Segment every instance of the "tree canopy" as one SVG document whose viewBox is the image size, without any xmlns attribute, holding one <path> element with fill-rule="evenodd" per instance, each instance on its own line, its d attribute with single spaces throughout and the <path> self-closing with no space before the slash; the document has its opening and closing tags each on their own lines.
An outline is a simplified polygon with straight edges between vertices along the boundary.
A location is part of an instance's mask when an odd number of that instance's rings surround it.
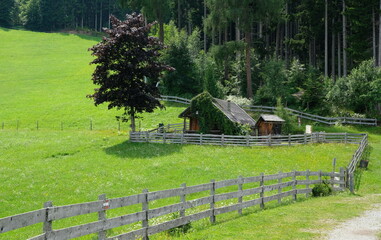
<svg viewBox="0 0 381 240">
<path fill-rule="evenodd" d="M 95 93 L 89 96 L 94 99 L 95 106 L 104 103 L 108 103 L 108 108 L 124 109 L 123 115 L 117 117 L 124 121 L 131 120 L 131 125 L 132 131 L 135 131 L 135 119 L 138 113 L 147 112 L 151 112 L 157 108 L 163 108 L 163 105 L 156 99 L 160 97 L 159 92 L 155 84 L 163 71 L 173 69 L 169 66 L 162 64 L 158 61 L 160 54 L 159 50 L 163 49 L 163 44 L 156 38 L 147 36 L 153 24 L 149 24 L 145 25 L 142 15 L 135 14 L 128 15 L 126 20 L 122 21 L 111 15 L 112 29 L 104 29 L 108 36 L 103 38 L 101 42 L 91 48 L 92 55 L 96 57 L 91 63 L 97 65 L 92 76 L 93 83 L 101 87 L 95 89 Z M 149 82 L 145 79 L 149 78 Z"/>
</svg>

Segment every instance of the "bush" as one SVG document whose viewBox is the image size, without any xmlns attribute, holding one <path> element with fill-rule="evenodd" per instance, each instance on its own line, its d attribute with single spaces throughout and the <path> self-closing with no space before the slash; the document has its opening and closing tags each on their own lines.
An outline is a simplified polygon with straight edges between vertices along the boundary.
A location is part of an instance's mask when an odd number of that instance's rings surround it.
<svg viewBox="0 0 381 240">
<path fill-rule="evenodd" d="M 249 99 L 242 97 L 232 95 L 228 95 L 230 96 L 227 96 L 226 100 L 230 100 L 232 102 L 236 103 L 236 104 L 241 106 L 244 105 L 251 105 L 251 101 Z"/>
<path fill-rule="evenodd" d="M 295 132 L 298 128 L 297 124 L 297 120 L 296 116 L 291 115 L 291 113 L 283 107 L 282 103 L 280 98 L 277 99 L 277 104 L 275 114 L 277 115 L 285 121 L 282 127 L 282 133 L 283 135 L 287 134 L 291 134 Z"/>
<path fill-rule="evenodd" d="M 188 224 L 183 225 L 167 230 L 168 235 L 172 236 L 176 236 L 178 237 L 182 234 L 184 234 L 188 232 L 192 227 L 191 223 L 186 223 Z M 171 215 L 171 218 L 174 220 L 180 218 L 180 214 L 176 212 Z"/>
<path fill-rule="evenodd" d="M 332 194 L 332 188 L 328 183 L 326 180 L 323 180 L 321 184 L 317 184 L 313 187 L 312 192 L 313 197 L 317 197 L 328 196 Z"/>
</svg>

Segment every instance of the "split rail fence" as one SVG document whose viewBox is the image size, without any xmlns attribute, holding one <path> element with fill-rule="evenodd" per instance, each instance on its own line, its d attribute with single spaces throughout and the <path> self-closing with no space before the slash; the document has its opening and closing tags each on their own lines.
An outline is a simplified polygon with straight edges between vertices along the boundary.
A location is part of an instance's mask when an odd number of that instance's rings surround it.
<svg viewBox="0 0 381 240">
<path fill-rule="evenodd" d="M 339 122 L 343 124 L 364 125 L 377 126 L 377 119 L 363 118 L 339 117 L 325 117 L 311 114 L 299 111 L 286 107 L 285 109 L 289 111 L 293 115 L 297 117 L 322 123 L 329 125 L 334 125 Z M 243 105 L 242 108 L 247 111 L 251 112 L 272 113 L 276 111 L 276 107 L 263 106 L 247 105 Z M 191 100 L 184 98 L 177 97 L 173 96 L 161 96 L 160 100 L 180 103 L 185 104 L 190 104 Z"/>
<path fill-rule="evenodd" d="M 259 206 L 263 209 L 266 203 L 273 201 L 281 203 L 284 198 L 296 200 L 298 195 L 305 194 L 307 198 L 312 191 L 311 185 L 324 182 L 332 185 L 334 190 L 343 190 L 348 187 L 353 193 L 354 181 L 354 172 L 368 143 L 367 134 L 341 134 L 315 133 L 308 136 L 304 135 L 297 143 L 304 143 L 317 141 L 322 142 L 351 143 L 359 145 L 346 170 L 340 167 L 340 172 L 304 171 L 297 171 L 267 175 L 262 174 L 252 177 L 241 177 L 234 179 L 219 181 L 212 180 L 208 183 L 192 186 L 182 185 L 178 188 L 152 192 L 145 190 L 140 194 L 118 198 L 107 199 L 105 195 L 100 195 L 98 201 L 62 206 L 53 206 L 52 202 L 46 202 L 42 209 L 0 219 L 0 234 L 36 224 L 43 223 L 42 234 L 29 239 L 31 240 L 57 240 L 70 239 L 97 233 L 99 239 L 116 240 L 141 238 L 146 239 L 151 235 L 181 226 L 200 219 L 209 218 L 212 223 L 216 221 L 216 216 L 225 213 L 236 211 L 241 214 L 243 209 L 254 206 Z M 98 213 L 98 221 L 83 224 L 60 229 L 53 229 L 53 221 L 84 215 L 92 213 Z M 140 206 L 141 210 L 125 215 L 107 218 L 107 211 L 136 205 Z M 108 230 L 122 226 L 128 226 L 128 232 L 114 236 L 108 236 Z M 177 199 L 175 204 L 160 206 L 155 206 L 158 200 L 167 199 Z"/>
<path fill-rule="evenodd" d="M 182 133 L 152 132 L 146 131 L 148 132 L 130 132 L 130 142 L 137 142 L 164 143 L 185 144 L 208 145 L 233 146 L 286 146 L 315 143 L 347 143 L 360 144 L 366 134 L 342 133 L 335 133 L 315 132 L 311 134 L 283 135 L 253 136 L 248 135 L 244 136 L 234 135 L 228 135 L 198 134 Z"/>
<path fill-rule="evenodd" d="M 0 234 L 38 223 L 43 223 L 42 234 L 29 239 L 32 240 L 55 240 L 70 239 L 96 233 L 98 234 L 98 239 L 118 240 L 143 238 L 148 240 L 148 236 L 181 226 L 200 219 L 209 218 L 212 223 L 216 221 L 216 216 L 225 213 L 236 211 L 241 214 L 243 209 L 257 205 L 263 209 L 266 203 L 273 201 L 281 203 L 283 199 L 296 200 L 298 195 L 302 194 L 308 197 L 312 191 L 311 185 L 325 182 L 333 185 L 335 190 L 343 190 L 346 186 L 346 172 L 342 167 L 339 172 L 305 171 L 297 171 L 267 175 L 262 174 L 252 177 L 241 177 L 234 179 L 219 181 L 212 180 L 208 183 L 192 186 L 181 185 L 181 187 L 167 190 L 152 192 L 145 190 L 140 194 L 118 198 L 107 199 L 105 195 L 100 195 L 98 201 L 62 206 L 53 206 L 51 202 L 46 202 L 43 209 L 0 219 Z M 98 213 L 98 221 L 61 229 L 52 229 L 53 222 L 58 220 L 91 213 Z M 140 205 L 141 211 L 107 219 L 107 211 L 132 205 Z M 108 236 L 107 230 L 135 223 L 128 232 L 114 236 Z M 151 208 L 157 200 L 171 198 L 177 198 L 177 203 L 155 208 Z M 169 213 L 169 216 L 176 214 L 177 218 L 169 217 L 163 220 Z M 198 198 L 192 199 L 192 194 L 196 194 Z M 152 221 L 159 217 L 159 221 Z"/>
</svg>

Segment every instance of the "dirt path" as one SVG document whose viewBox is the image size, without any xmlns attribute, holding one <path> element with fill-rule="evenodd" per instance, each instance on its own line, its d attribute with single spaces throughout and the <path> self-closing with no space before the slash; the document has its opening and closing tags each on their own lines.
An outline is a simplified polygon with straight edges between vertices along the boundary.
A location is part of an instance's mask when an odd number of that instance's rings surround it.
<svg viewBox="0 0 381 240">
<path fill-rule="evenodd" d="M 381 204 L 376 204 L 373 209 L 366 211 L 360 216 L 347 221 L 341 224 L 335 229 L 331 232 L 329 234 L 327 239 L 332 240 L 375 240 L 380 239 L 376 236 L 381 232 Z"/>
</svg>

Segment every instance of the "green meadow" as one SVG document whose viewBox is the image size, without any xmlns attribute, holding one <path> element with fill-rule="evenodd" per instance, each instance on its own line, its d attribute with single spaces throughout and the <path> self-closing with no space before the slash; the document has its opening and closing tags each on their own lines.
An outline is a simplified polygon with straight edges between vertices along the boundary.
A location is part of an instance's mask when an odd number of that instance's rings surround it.
<svg viewBox="0 0 381 240">
<path fill-rule="evenodd" d="M 182 183 L 194 185 L 208 182 L 212 179 L 219 180 L 235 178 L 239 176 L 254 176 L 263 172 L 267 174 L 297 170 L 315 170 L 332 171 L 332 158 L 337 158 L 337 166 L 346 166 L 357 146 L 340 144 L 320 144 L 291 147 L 262 147 L 254 148 L 132 143 L 128 141 L 128 125 L 123 123 L 119 132 L 115 117 L 117 111 L 107 110 L 107 106 L 94 106 L 91 100 L 85 97 L 95 89 L 90 80 L 93 69 L 89 64 L 92 58 L 87 49 L 98 42 L 98 38 L 60 33 L 37 33 L 28 31 L 0 29 L 0 124 L 4 123 L 4 129 L 0 129 L 0 218 L 41 208 L 45 201 L 53 201 L 53 205 L 65 205 L 96 200 L 99 194 L 106 194 L 110 199 L 139 193 L 146 188 L 153 191 L 178 187 Z M 155 239 L 304 239 L 318 238 L 324 235 L 324 231 L 334 227 L 336 223 L 357 215 L 381 199 L 376 193 L 381 193 L 381 131 L 379 127 L 330 127 L 316 126 L 315 130 L 331 132 L 367 132 L 373 149 L 369 169 L 360 173 L 357 195 L 352 195 L 346 192 L 331 197 L 310 199 L 301 198 L 298 203 L 269 204 L 264 211 L 254 208 L 244 210 L 243 216 L 233 213 L 218 216 L 216 225 L 204 220 L 193 223 L 189 233 L 175 236 L 164 233 L 151 237 Z M 140 129 L 155 128 L 158 123 L 176 123 L 182 121 L 176 117 L 184 109 L 184 105 L 166 103 L 166 109 L 143 115 L 143 119 L 139 120 Z M 25 239 L 41 233 L 42 226 L 39 224 L 0 235 L 0 239 Z M 59 228 L 96 220 L 95 213 L 54 223 L 53 228 Z M 136 207 L 109 212 L 108 217 L 140 209 Z M 117 234 L 130 229 L 126 227 L 113 230 L 110 234 Z M 80 239 L 96 239 L 94 235 Z M 93 130 L 89 130 L 91 120 Z"/>
</svg>

